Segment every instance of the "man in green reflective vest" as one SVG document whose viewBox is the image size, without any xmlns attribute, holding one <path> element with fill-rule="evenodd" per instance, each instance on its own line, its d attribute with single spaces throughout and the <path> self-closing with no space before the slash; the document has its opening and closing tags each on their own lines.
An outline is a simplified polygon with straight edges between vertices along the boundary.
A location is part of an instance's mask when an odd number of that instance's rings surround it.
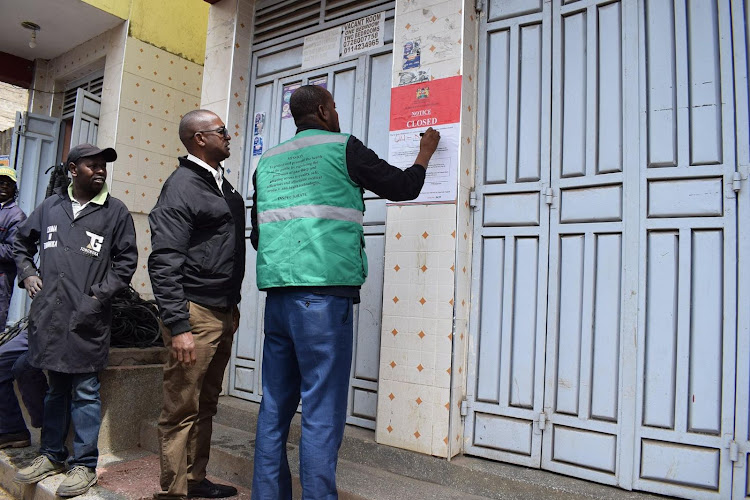
<svg viewBox="0 0 750 500">
<path fill-rule="evenodd" d="M 367 260 L 364 247 L 363 218 L 364 209 L 363 192 L 366 188 L 380 196 L 395 201 L 411 200 L 418 196 L 424 183 L 426 168 L 440 140 L 440 134 L 431 128 L 424 133 L 414 165 L 403 171 L 381 159 L 353 136 L 341 133 L 334 101 L 328 90 L 308 84 L 296 90 L 290 100 L 290 108 L 298 130 L 294 138 L 267 151 L 262 157 L 253 178 L 255 189 L 253 197 L 251 242 L 258 252 L 256 268 L 258 288 L 267 292 L 264 329 L 263 374 L 263 396 L 257 426 L 252 499 L 292 499 L 291 477 L 285 447 L 291 420 L 302 399 L 302 433 L 300 443 L 300 477 L 304 499 L 333 499 L 338 498 L 335 479 L 337 458 L 346 420 L 348 387 L 352 355 L 353 327 L 353 304 L 359 303 L 359 289 L 367 277 Z"/>
</svg>

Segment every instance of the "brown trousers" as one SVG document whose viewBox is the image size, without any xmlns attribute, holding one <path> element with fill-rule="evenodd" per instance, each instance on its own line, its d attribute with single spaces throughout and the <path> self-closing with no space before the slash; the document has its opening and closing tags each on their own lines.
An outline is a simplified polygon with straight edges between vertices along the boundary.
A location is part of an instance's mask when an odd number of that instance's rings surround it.
<svg viewBox="0 0 750 500">
<path fill-rule="evenodd" d="M 239 313 L 237 309 L 229 312 L 220 312 L 189 302 L 190 322 L 195 346 L 196 364 L 189 366 L 181 363 L 171 356 L 164 369 L 163 378 L 163 407 L 158 423 L 158 434 L 160 446 L 160 481 L 161 491 L 154 498 L 186 498 L 188 482 L 199 482 L 204 479 L 209 458 L 212 429 L 212 417 L 216 414 L 219 395 L 221 391 L 224 372 L 230 358 L 234 332 L 237 328 Z M 162 325 L 162 334 L 165 346 L 171 349 L 171 335 L 168 329 Z"/>
</svg>

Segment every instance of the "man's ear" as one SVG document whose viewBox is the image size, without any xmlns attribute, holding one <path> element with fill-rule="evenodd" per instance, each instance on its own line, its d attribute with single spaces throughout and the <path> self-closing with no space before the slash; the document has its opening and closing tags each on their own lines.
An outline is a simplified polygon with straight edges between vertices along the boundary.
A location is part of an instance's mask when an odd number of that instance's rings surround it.
<svg viewBox="0 0 750 500">
<path fill-rule="evenodd" d="M 320 120 L 324 122 L 328 121 L 327 120 L 327 110 L 325 106 L 321 104 L 322 105 L 318 105 L 317 110 L 317 115 Z"/>
<path fill-rule="evenodd" d="M 77 176 L 76 165 L 74 162 L 69 162 L 68 165 L 68 169 L 72 176 Z"/>
</svg>

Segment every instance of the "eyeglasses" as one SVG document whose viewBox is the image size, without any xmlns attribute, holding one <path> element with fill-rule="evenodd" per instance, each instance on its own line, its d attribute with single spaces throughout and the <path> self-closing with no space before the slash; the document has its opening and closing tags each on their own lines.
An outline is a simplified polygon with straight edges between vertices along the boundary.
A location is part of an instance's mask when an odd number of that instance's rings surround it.
<svg viewBox="0 0 750 500">
<path fill-rule="evenodd" d="M 230 137 L 230 135 L 227 130 L 226 126 L 222 126 L 216 129 L 208 130 L 196 131 L 193 135 L 200 133 L 208 133 L 213 132 L 225 137 Z"/>
</svg>

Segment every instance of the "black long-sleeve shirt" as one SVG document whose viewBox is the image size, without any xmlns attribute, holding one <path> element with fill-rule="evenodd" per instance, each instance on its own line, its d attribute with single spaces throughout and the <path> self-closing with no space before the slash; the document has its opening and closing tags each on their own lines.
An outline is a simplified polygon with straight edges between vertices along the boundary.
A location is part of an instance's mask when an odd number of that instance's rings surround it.
<svg viewBox="0 0 750 500">
<path fill-rule="evenodd" d="M 399 169 L 381 158 L 354 136 L 350 136 L 346 146 L 346 156 L 347 170 L 351 179 L 364 190 L 369 190 L 381 197 L 393 201 L 405 201 L 414 199 L 418 196 L 424 183 L 426 167 L 419 164 L 415 164 L 404 170 Z M 293 287 L 319 294 L 349 297 L 355 298 L 355 303 L 359 303 L 359 287 L 350 286 L 333 286 L 331 287 Z M 251 243 L 256 250 L 258 248 L 257 197 L 256 178 L 254 173 L 252 178 L 254 191 L 253 196 L 253 205 L 251 209 Z M 297 133 L 310 129 L 325 129 L 317 125 L 303 125 L 298 127 Z M 290 287 L 283 290 L 289 291 Z"/>
</svg>

